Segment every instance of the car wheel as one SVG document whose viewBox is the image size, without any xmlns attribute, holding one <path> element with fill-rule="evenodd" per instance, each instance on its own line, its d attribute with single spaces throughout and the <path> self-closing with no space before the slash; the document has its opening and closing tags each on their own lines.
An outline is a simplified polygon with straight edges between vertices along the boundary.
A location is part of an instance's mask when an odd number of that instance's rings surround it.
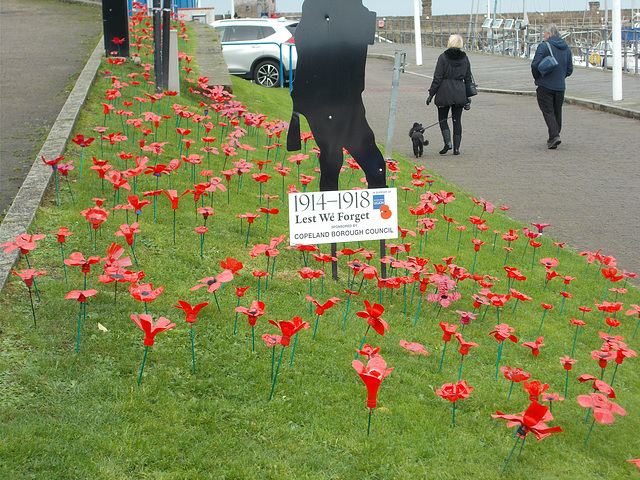
<svg viewBox="0 0 640 480">
<path fill-rule="evenodd" d="M 279 66 L 277 62 L 270 60 L 265 60 L 258 64 L 254 71 L 254 82 L 265 87 L 277 87 L 280 83 L 280 75 Z"/>
</svg>

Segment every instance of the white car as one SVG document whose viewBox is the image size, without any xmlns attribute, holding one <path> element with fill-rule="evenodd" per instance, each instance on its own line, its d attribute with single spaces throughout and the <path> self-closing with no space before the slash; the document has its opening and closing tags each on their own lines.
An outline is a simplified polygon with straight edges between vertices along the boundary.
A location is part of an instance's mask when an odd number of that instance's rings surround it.
<svg viewBox="0 0 640 480">
<path fill-rule="evenodd" d="M 253 80 L 258 84 L 267 87 L 275 87 L 281 84 L 281 68 L 282 64 L 283 81 L 288 81 L 290 72 L 295 73 L 297 61 L 297 53 L 293 42 L 295 29 L 298 22 L 284 19 L 257 18 L 255 19 L 232 19 L 216 21 L 210 24 L 218 29 L 222 45 L 223 55 L 228 66 L 229 73 Z"/>
</svg>

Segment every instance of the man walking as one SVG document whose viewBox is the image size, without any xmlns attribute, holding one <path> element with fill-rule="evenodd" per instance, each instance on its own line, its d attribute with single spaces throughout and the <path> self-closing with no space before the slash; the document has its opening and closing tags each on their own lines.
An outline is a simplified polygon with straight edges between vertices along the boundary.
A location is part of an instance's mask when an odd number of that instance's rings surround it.
<svg viewBox="0 0 640 480">
<path fill-rule="evenodd" d="M 561 142 L 560 135 L 562 124 L 562 108 L 566 86 L 565 78 L 571 75 L 573 71 L 572 54 L 565 40 L 560 37 L 556 24 L 550 24 L 545 27 L 543 33 L 543 41 L 538 46 L 531 67 L 532 73 L 535 80 L 537 99 L 539 107 L 542 112 L 549 134 L 547 145 L 547 149 L 556 149 Z M 558 64 L 543 74 L 538 68 L 542 60 L 551 54 Z"/>
</svg>

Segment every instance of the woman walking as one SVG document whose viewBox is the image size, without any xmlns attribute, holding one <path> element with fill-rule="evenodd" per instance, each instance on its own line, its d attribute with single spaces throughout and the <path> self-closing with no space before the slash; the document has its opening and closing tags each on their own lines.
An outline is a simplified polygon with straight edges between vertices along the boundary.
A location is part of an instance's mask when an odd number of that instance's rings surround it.
<svg viewBox="0 0 640 480">
<path fill-rule="evenodd" d="M 467 95 L 467 84 L 471 84 L 472 78 L 470 63 L 466 54 L 462 51 L 463 41 L 460 35 L 454 34 L 449 37 L 447 49 L 439 56 L 426 102 L 428 106 L 435 95 L 435 104 L 438 108 L 438 118 L 444 143 L 444 148 L 438 152 L 443 155 L 452 149 L 451 134 L 447 120 L 450 110 L 453 126 L 453 155 L 459 155 L 459 150 L 462 134 L 461 117 L 463 109 L 469 109 L 470 101 Z"/>
</svg>

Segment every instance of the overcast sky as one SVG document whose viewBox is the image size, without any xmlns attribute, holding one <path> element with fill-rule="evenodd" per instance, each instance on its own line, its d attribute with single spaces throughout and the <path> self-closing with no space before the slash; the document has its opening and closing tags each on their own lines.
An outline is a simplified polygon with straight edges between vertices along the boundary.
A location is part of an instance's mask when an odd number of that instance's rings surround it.
<svg viewBox="0 0 640 480">
<path fill-rule="evenodd" d="M 496 0 L 458 0 L 454 2 L 447 0 L 432 0 L 433 15 L 456 14 L 469 14 L 473 2 L 474 14 L 479 7 L 479 13 L 486 13 L 488 2 L 493 10 Z M 371 10 L 375 11 L 378 16 L 402 16 L 413 15 L 414 0 L 363 0 L 364 5 Z M 584 11 L 588 6 L 588 0 L 526 0 L 527 12 L 539 12 L 571 10 L 576 11 Z M 523 11 L 523 0 L 497 0 L 497 12 L 512 13 Z M 231 0 L 201 0 L 201 7 L 215 7 L 217 15 L 230 12 Z M 303 0 L 276 0 L 278 12 L 300 12 Z M 621 0 L 622 9 L 640 8 L 640 0 Z M 607 4 L 610 9 L 614 0 L 607 0 Z M 605 0 L 600 0 L 601 8 L 604 8 Z"/>
</svg>

